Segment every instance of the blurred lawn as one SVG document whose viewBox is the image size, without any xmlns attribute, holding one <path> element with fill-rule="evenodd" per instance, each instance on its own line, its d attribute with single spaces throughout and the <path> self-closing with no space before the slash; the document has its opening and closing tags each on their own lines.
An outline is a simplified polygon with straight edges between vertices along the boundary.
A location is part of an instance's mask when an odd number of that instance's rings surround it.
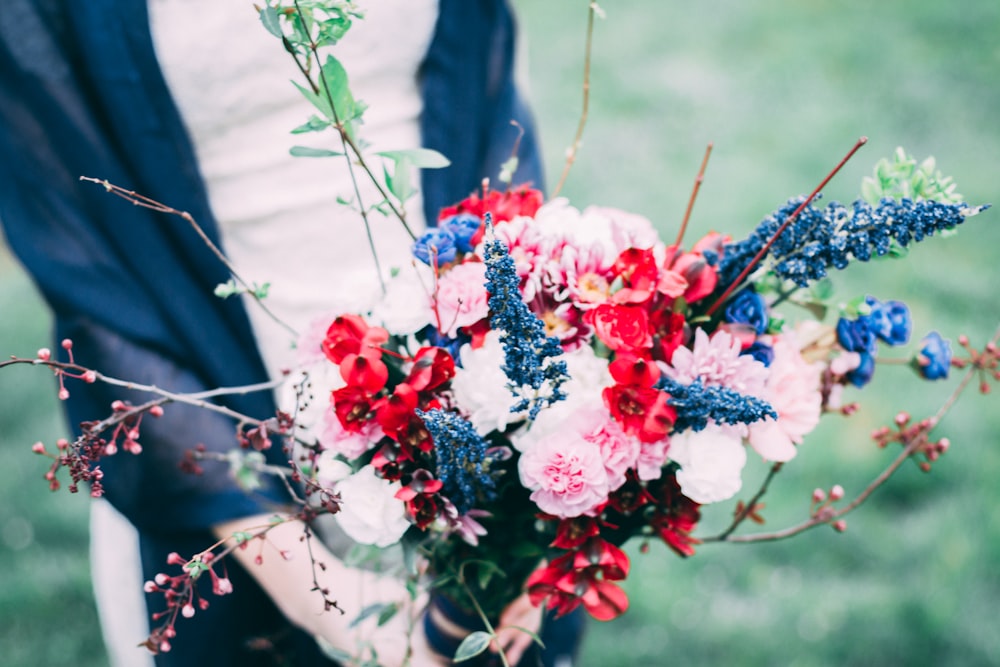
<svg viewBox="0 0 1000 667">
<path fill-rule="evenodd" d="M 681 217 L 706 143 L 716 143 L 688 240 L 715 229 L 740 237 L 787 197 L 810 191 L 861 134 L 871 140 L 828 188 L 827 198 L 852 200 L 875 161 L 901 144 L 918 157 L 933 154 L 971 203 L 1000 200 L 1000 2 L 979 0 L 952 3 L 840 0 L 669 3 L 659 0 L 606 3 L 607 19 L 596 24 L 590 117 L 579 158 L 563 193 L 580 206 L 596 202 L 644 213 L 671 237 Z M 846 535 L 823 528 L 788 542 L 756 545 L 705 545 L 694 559 L 681 561 L 655 543 L 645 556 L 634 549 L 633 571 L 627 586 L 634 609 L 619 621 L 591 626 L 583 664 L 589 667 L 673 664 L 714 665 L 1000 665 L 1000 576 L 995 565 L 1000 561 L 1000 419 L 996 398 L 969 394 L 940 426 L 954 446 L 928 476 L 909 465 L 850 519 Z M 46 465 L 28 449 L 38 438 L 50 442 L 64 431 L 56 410 L 52 378 L 37 369 L 17 368 L 0 373 L 0 446 L 7 462 L 0 474 L 0 663 L 12 666 L 104 665 L 87 577 L 86 498 L 48 492 L 41 478 Z M 974 218 L 956 238 L 933 240 L 914 249 L 907 261 L 858 266 L 837 279 L 840 297 L 866 292 L 910 303 L 917 337 L 930 328 L 982 342 L 1000 322 L 996 259 L 1000 241 L 999 211 Z M 892 453 L 874 449 L 866 434 L 904 408 L 919 416 L 932 412 L 954 384 L 919 385 L 905 369 L 885 367 L 864 395 L 865 410 L 849 420 L 829 419 L 780 476 L 767 500 L 768 529 L 788 525 L 804 517 L 812 488 L 839 483 L 855 494 L 880 470 Z M 586 3 L 518 1 L 521 25 L 529 40 L 527 74 L 547 153 L 550 188 L 555 183 L 578 117 Z M 0 255 L 0 353 L 25 355 L 50 342 L 47 317 L 24 276 Z M 705 534 L 727 521 L 720 507 L 705 514 Z M 753 461 L 751 475 L 763 475 L 763 466 Z"/>
</svg>

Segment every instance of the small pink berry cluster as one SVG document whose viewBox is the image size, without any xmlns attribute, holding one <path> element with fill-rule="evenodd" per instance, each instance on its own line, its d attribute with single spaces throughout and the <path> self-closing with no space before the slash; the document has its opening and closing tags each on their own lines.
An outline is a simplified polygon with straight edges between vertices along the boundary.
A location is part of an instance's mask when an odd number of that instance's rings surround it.
<svg viewBox="0 0 1000 667">
<path fill-rule="evenodd" d="M 820 488 L 816 488 L 813 492 L 812 497 L 812 504 L 810 514 L 812 518 L 817 519 L 824 522 L 828 522 L 836 516 L 836 511 L 833 504 L 841 500 L 844 496 L 845 492 L 842 486 L 838 484 L 832 487 L 828 492 Z M 839 532 L 846 532 L 847 525 L 846 520 L 839 519 L 831 522 L 832 527 Z"/>
<path fill-rule="evenodd" d="M 233 591 L 232 583 L 225 574 L 221 576 L 215 572 L 213 563 L 215 556 L 210 550 L 194 555 L 190 560 L 186 560 L 176 552 L 169 554 L 167 558 L 167 565 L 181 565 L 183 572 L 175 576 L 159 573 L 152 580 L 145 583 L 144 588 L 145 593 L 162 593 L 166 604 L 166 609 L 152 615 L 152 621 L 163 621 L 160 626 L 152 630 L 144 645 L 154 654 L 171 651 L 170 641 L 177 635 L 175 626 L 178 616 L 189 618 L 194 616 L 197 609 L 204 610 L 208 608 L 210 602 L 200 595 L 196 586 L 197 580 L 207 572 L 212 579 L 212 592 L 219 596 L 228 594 Z"/>
<path fill-rule="evenodd" d="M 994 341 L 988 341 L 981 352 L 972 347 L 967 336 L 960 335 L 957 342 L 964 348 L 969 355 L 968 359 L 962 358 L 953 358 L 950 365 L 959 368 L 964 368 L 970 365 L 979 370 L 979 389 L 982 394 L 990 393 L 991 388 L 989 380 L 1000 381 L 1000 351 Z"/>
<path fill-rule="evenodd" d="M 932 440 L 928 437 L 930 432 L 936 425 L 936 420 L 932 417 L 913 423 L 910 415 L 905 412 L 899 412 L 894 419 L 895 431 L 886 425 L 873 431 L 871 438 L 882 448 L 893 442 L 899 442 L 904 448 L 913 447 L 912 455 L 922 454 L 925 459 L 917 465 L 925 472 L 930 472 L 931 464 L 947 451 L 950 446 L 950 441 L 946 438 Z"/>
<path fill-rule="evenodd" d="M 65 378 L 68 377 L 82 380 L 90 385 L 97 380 L 97 373 L 92 370 L 83 370 L 79 372 L 73 372 L 65 368 L 54 366 L 51 367 L 59 383 L 58 400 L 67 400 L 70 394 L 65 385 Z M 61 341 L 61 347 L 67 352 L 70 365 L 75 365 L 72 349 L 73 345 L 72 340 L 67 338 Z M 47 348 L 40 348 L 36 354 L 37 359 L 41 362 L 45 363 L 51 361 L 51 351 Z"/>
</svg>

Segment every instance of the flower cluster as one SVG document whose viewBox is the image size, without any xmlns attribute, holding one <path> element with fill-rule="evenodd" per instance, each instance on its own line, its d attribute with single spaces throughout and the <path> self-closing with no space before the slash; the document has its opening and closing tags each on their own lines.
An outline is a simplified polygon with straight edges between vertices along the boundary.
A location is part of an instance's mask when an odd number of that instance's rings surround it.
<svg viewBox="0 0 1000 667">
<path fill-rule="evenodd" d="M 789 321 L 776 308 L 789 294 L 853 259 L 863 259 L 954 226 L 979 209 L 930 201 L 884 200 L 878 205 L 807 207 L 777 239 L 774 235 L 803 200 L 791 200 L 743 243 L 712 232 L 687 249 L 662 243 L 649 219 L 597 206 L 580 212 L 561 199 L 542 204 L 539 192 L 522 186 L 503 193 L 488 190 L 442 212 L 440 223 L 413 243 L 414 264 L 399 269 L 368 312 L 343 314 L 324 325 L 326 334 L 312 342 L 322 352 L 312 377 L 330 379 L 330 402 L 316 430 L 317 478 L 344 499 L 336 518 L 356 540 L 381 546 L 403 539 L 421 542 L 434 572 L 455 581 L 457 561 L 486 563 L 524 575 L 531 599 L 563 614 L 581 605 L 597 618 L 612 618 L 627 609 L 627 599 L 616 583 L 627 576 L 630 564 L 619 546 L 635 535 L 657 536 L 681 556 L 693 555 L 701 505 L 731 499 L 740 491 L 750 452 L 774 464 L 790 461 L 825 411 L 838 411 L 844 386 L 863 386 L 871 379 L 879 342 L 896 347 L 909 341 L 912 324 L 905 304 L 866 297 L 847 304 L 837 324 Z M 913 360 L 918 372 L 931 379 L 947 375 L 951 348 L 932 333 Z M 366 508 L 378 507 L 379 528 L 351 518 L 350 504 L 361 488 Z M 517 588 L 483 592 L 483 598 L 498 606 Z M 771 261 L 753 267 L 752 258 L 770 241 Z M 732 284 L 748 268 L 751 280 Z M 458 602 L 465 593 L 443 587 Z"/>
</svg>

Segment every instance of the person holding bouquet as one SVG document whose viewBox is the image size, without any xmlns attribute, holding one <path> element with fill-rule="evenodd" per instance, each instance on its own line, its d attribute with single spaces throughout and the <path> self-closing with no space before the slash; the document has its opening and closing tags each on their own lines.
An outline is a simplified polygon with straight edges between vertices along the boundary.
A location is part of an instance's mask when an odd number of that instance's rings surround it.
<svg viewBox="0 0 1000 667">
<path fill-rule="evenodd" d="M 289 158 L 289 131 L 304 121 L 309 109 L 288 81 L 298 76 L 295 64 L 262 28 L 253 4 L 242 0 L 206 3 L 189 0 L 6 0 L 0 21 L 0 218 L 11 247 L 33 277 L 54 312 L 57 339 L 70 341 L 76 360 L 109 375 L 185 393 L 261 383 L 291 367 L 295 358 L 287 325 L 301 333 L 316 316 L 347 306 L 360 291 L 378 286 L 378 272 L 409 257 L 410 239 L 397 221 L 372 215 L 371 242 L 356 210 L 374 202 L 371 189 L 355 189 L 344 159 L 315 160 Z M 444 206 L 473 192 L 517 151 L 516 181 L 543 185 L 533 123 L 514 83 L 514 23 L 504 0 L 387 0 L 367 4 L 338 49 L 356 98 L 369 104 L 361 136 L 376 150 L 432 148 L 449 158 L 450 167 L 422 172 L 421 191 L 405 210 L 409 227 L 419 230 Z M 270 531 L 266 550 L 236 550 L 222 580 L 202 581 L 210 604 L 154 646 L 157 665 L 319 665 L 325 661 L 314 636 L 347 653 L 370 641 L 381 664 L 432 665 L 448 661 L 427 644 L 419 623 L 409 627 L 406 613 L 379 629 L 350 626 L 366 604 L 406 598 L 402 582 L 347 566 L 321 546 L 301 539 L 302 526 L 292 522 Z M 140 456 L 123 453 L 102 460 L 104 500 L 94 504 L 94 577 L 110 652 L 120 664 L 140 665 L 135 621 L 157 611 L 163 596 L 148 595 L 149 609 L 129 602 L 130 588 L 142 586 L 122 569 L 135 562 L 120 516 L 136 528 L 143 580 L 155 583 L 181 555 L 195 554 L 215 541 L 261 525 L 290 499 L 287 490 L 273 478 L 251 495 L 243 491 L 220 462 L 203 461 L 197 476 L 180 470 L 188 452 L 198 446 L 219 454 L 235 447 L 235 426 L 229 418 L 190 406 L 170 405 L 161 417 L 142 422 Z M 272 283 L 266 306 L 281 316 L 281 325 L 254 304 L 213 296 L 216 286 L 229 282 L 230 273 L 188 223 L 141 206 L 129 206 L 79 177 L 96 177 L 188 213 L 253 284 Z M 504 635 L 509 656 L 526 664 L 568 664 L 579 638 L 578 623 L 547 624 L 542 636 L 554 649 L 537 655 L 525 633 Z M 105 415 L 113 401 L 143 401 L 141 394 L 102 384 L 72 387 L 64 402 L 71 426 Z M 267 418 L 276 414 L 270 391 L 222 396 L 217 402 L 239 413 Z M 521 626 L 537 625 L 539 613 L 521 598 L 504 619 Z M 462 629 L 438 615 L 435 638 L 461 637 Z M 323 609 L 314 587 L 326 587 L 344 614 Z M 278 439 L 263 455 L 273 465 L 287 465 Z M 311 559 L 326 565 L 316 583 Z M 212 585 L 233 592 L 219 597 L 206 591 Z"/>
</svg>

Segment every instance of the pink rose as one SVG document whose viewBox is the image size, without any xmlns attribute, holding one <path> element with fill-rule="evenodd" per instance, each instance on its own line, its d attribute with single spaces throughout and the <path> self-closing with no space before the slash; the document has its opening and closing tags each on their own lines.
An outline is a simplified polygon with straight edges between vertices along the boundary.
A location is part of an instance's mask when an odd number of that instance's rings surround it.
<svg viewBox="0 0 1000 667">
<path fill-rule="evenodd" d="M 640 481 L 647 481 L 657 479 L 662 475 L 662 469 L 667 461 L 670 442 L 669 438 L 664 438 L 650 443 L 642 442 L 636 465 L 636 470 Z"/>
<path fill-rule="evenodd" d="M 626 480 L 626 471 L 635 466 L 640 452 L 640 444 L 639 440 L 626 434 L 618 423 L 603 408 L 592 409 L 577 411 L 572 417 L 573 429 L 577 431 L 583 441 L 596 444 L 599 448 L 604 464 L 609 492 L 618 489 Z"/>
<path fill-rule="evenodd" d="M 457 335 L 458 328 L 472 325 L 487 317 L 489 313 L 488 302 L 488 294 L 485 287 L 486 265 L 480 262 L 467 262 L 455 266 L 441 275 L 437 282 L 435 299 L 439 326 L 442 332 L 453 338 Z"/>
<path fill-rule="evenodd" d="M 522 455 L 519 461 L 519 473 L 522 484 L 532 491 L 531 498 L 543 512 L 563 518 L 569 518 L 584 515 L 595 515 L 599 507 L 608 500 L 609 487 L 600 445 L 581 439 L 579 431 L 575 428 L 566 428 L 552 433 L 541 439 Z"/>
</svg>

